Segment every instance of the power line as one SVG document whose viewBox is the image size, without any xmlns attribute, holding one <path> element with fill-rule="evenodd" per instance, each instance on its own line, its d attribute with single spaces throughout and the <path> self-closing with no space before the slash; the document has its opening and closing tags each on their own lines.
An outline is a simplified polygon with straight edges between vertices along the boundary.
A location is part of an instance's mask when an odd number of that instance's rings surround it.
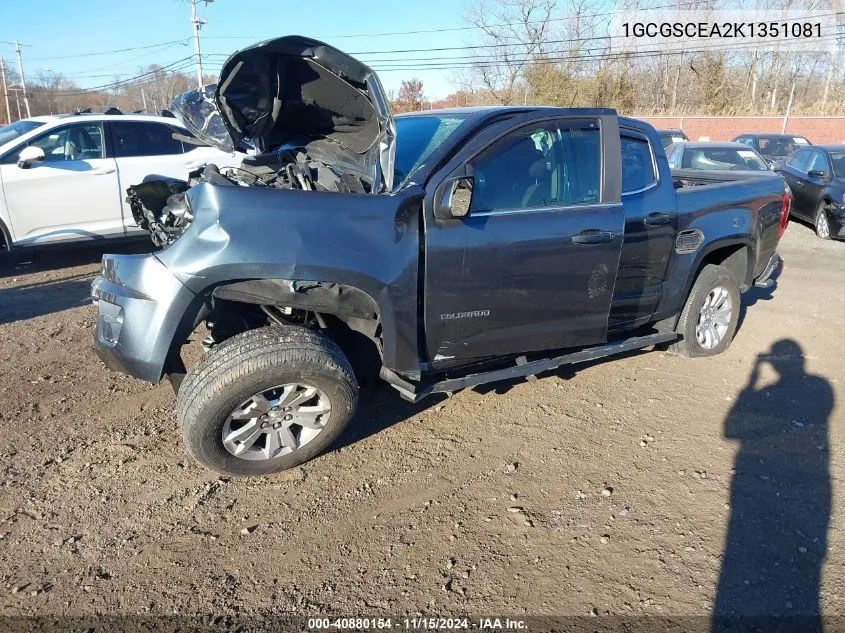
<svg viewBox="0 0 845 633">
<path fill-rule="evenodd" d="M 501 53 L 491 52 L 486 54 L 478 53 L 472 55 L 443 57 L 379 59 L 365 61 L 377 71 L 424 70 L 454 69 L 487 65 L 492 66 L 499 66 L 511 63 L 546 62 L 552 60 L 570 61 L 601 58 L 608 59 L 623 57 L 636 59 L 643 51 L 607 53 L 599 56 L 585 54 L 594 51 L 605 51 L 607 46 L 579 49 L 576 53 L 568 52 L 571 57 L 553 57 L 563 53 L 546 51 L 517 53 L 506 59 L 501 58 Z M 686 49 L 682 51 L 646 50 L 647 56 L 652 57 L 656 52 L 668 55 L 687 54 L 725 50 L 729 52 L 741 52 L 754 49 L 759 46 L 759 41 L 713 44 L 697 49 Z M 601 37 L 568 39 L 543 42 L 546 44 L 608 40 L 616 36 L 599 36 Z M 844 31 L 837 31 L 836 33 L 815 39 L 814 43 L 837 41 Z M 495 48 L 499 45 L 460 47 L 456 50 L 470 50 Z M 788 40 L 782 43 L 787 48 L 791 45 L 803 44 L 803 40 Z M 444 49 L 418 49 L 434 52 Z M 205 57 L 213 57 L 213 53 Z"/>
<path fill-rule="evenodd" d="M 344 34 L 329 36 L 317 36 L 326 39 L 340 39 L 410 35 L 469 31 L 520 25 L 532 25 L 556 22 L 608 16 L 626 12 L 626 10 L 618 10 L 588 14 L 580 14 L 539 21 L 511 22 L 479 26 L 475 25 L 463 27 L 451 27 L 405 31 L 374 33 Z M 253 39 L 258 42 L 262 39 L 254 36 L 210 36 L 205 39 Z M 679 3 L 675 3 L 647 8 L 641 10 L 655 10 L 680 8 Z M 693 5 L 692 0 L 681 4 Z"/>
<path fill-rule="evenodd" d="M 163 52 L 175 46 L 176 45 L 168 45 L 145 54 L 134 56 L 131 61 L 124 60 L 114 63 L 89 69 L 81 73 L 58 73 L 62 76 L 71 79 L 78 79 L 112 77 L 136 71 L 143 67 L 141 64 L 133 63 L 137 61 Z M 87 74 L 116 67 L 122 67 L 109 73 L 101 74 Z M 131 63 L 132 63 L 131 70 L 128 65 Z M 122 69 L 124 72 L 117 72 Z"/>
<path fill-rule="evenodd" d="M 187 45 L 187 39 L 181 39 L 157 44 L 105 51 L 83 53 L 71 55 L 67 55 L 44 57 L 32 58 L 32 61 L 38 61 L 61 60 L 73 58 L 90 57 L 94 56 L 109 55 L 118 53 L 142 50 L 164 46 L 170 44 L 178 44 Z"/>
<path fill-rule="evenodd" d="M 126 79 L 86 89 L 76 89 L 65 91 L 60 91 L 62 95 L 69 96 L 88 94 L 94 92 L 98 92 L 120 87 L 124 88 L 143 83 L 146 78 L 169 69 L 170 72 L 177 72 L 189 67 L 193 61 L 192 57 L 185 57 L 170 64 L 158 67 L 154 69 Z M 34 89 L 43 91 L 47 89 L 37 87 Z"/>
<path fill-rule="evenodd" d="M 455 51 L 482 50 L 509 48 L 524 46 L 530 46 L 595 41 L 599 40 L 628 39 L 623 35 L 602 35 L 600 36 L 564 38 L 564 39 L 547 40 L 539 42 L 516 42 L 483 44 L 463 46 L 436 47 L 405 49 L 398 49 L 371 51 L 358 51 L 347 53 L 353 56 L 400 54 L 411 53 L 429 53 Z M 204 57 L 215 57 L 228 58 L 232 54 L 220 53 L 209 53 Z M 815 16 L 819 18 L 840 15 L 837 11 Z M 799 21 L 806 18 L 788 18 L 782 22 Z M 376 63 L 389 60 L 374 59 L 367 63 Z M 746 43 L 732 44 L 728 46 L 737 46 Z M 812 41 L 817 43 L 821 37 Z M 655 9 L 666 8 L 668 7 L 655 7 Z M 596 15 L 611 15 L 607 14 L 593 14 Z M 800 40 L 786 40 L 790 42 Z M 668 5 L 673 8 L 677 5 Z"/>
<path fill-rule="evenodd" d="M 534 63 L 540 65 L 570 61 L 611 61 L 619 59 L 641 59 L 665 56 L 669 57 L 698 54 L 728 49 L 727 52 L 742 52 L 752 50 L 756 43 L 751 42 L 743 44 L 715 45 L 697 49 L 687 49 L 672 51 L 668 51 L 664 49 L 655 49 L 629 52 L 603 53 L 595 55 L 584 55 L 582 50 L 578 53 L 559 56 L 547 56 L 539 57 L 535 56 L 497 60 L 480 59 L 475 61 L 453 62 L 445 61 L 441 63 L 412 65 L 401 65 L 395 64 L 383 67 L 373 66 L 376 72 L 436 70 L 444 70 L 479 67 L 485 67 L 489 68 L 511 64 L 523 64 Z M 583 50 L 603 50 L 598 48 Z"/>
</svg>

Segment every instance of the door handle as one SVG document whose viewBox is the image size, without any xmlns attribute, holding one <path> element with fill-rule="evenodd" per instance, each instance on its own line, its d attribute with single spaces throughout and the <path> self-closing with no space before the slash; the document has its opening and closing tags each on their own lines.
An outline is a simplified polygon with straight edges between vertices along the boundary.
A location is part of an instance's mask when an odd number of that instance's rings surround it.
<svg viewBox="0 0 845 633">
<path fill-rule="evenodd" d="M 94 169 L 88 172 L 91 175 L 105 175 L 110 174 L 115 172 L 115 168 L 111 167 L 112 168 L 105 167 L 101 168 Z"/>
<path fill-rule="evenodd" d="M 653 212 L 646 216 L 644 220 L 644 225 L 651 227 L 655 227 L 663 225 L 667 223 L 671 220 L 671 215 L 666 213 L 657 212 Z"/>
<path fill-rule="evenodd" d="M 597 229 L 587 229 L 571 237 L 571 242 L 577 244 L 595 244 L 609 242 L 615 238 L 616 234 L 610 231 L 604 231 Z"/>
</svg>

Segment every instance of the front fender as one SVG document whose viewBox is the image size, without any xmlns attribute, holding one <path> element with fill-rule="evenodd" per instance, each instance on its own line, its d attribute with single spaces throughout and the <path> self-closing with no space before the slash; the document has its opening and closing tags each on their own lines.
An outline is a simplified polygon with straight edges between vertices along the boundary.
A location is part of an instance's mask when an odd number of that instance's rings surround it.
<svg viewBox="0 0 845 633">
<path fill-rule="evenodd" d="M 417 338 L 417 278 L 419 247 L 419 209 L 422 189 L 412 187 L 393 194 L 346 194 L 260 188 L 229 187 L 203 183 L 187 192 L 195 220 L 182 236 L 158 255 L 174 276 L 196 295 L 207 297 L 220 285 L 251 280 L 273 280 L 316 281 L 352 287 L 372 298 L 377 306 L 382 325 L 384 362 L 387 367 L 402 372 L 413 372 L 419 369 Z"/>
</svg>

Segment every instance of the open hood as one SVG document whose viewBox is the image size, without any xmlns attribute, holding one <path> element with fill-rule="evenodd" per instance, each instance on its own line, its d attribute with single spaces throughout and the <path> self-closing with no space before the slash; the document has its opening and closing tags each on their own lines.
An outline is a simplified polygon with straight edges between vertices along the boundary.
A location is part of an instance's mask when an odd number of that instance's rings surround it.
<svg viewBox="0 0 845 633">
<path fill-rule="evenodd" d="M 364 64 L 327 44 L 300 36 L 287 36 L 259 43 L 234 53 L 224 64 L 217 84 L 183 94 L 174 101 L 172 109 L 187 128 L 201 140 L 224 151 L 247 150 L 250 146 L 262 154 L 290 147 L 301 147 L 320 156 L 320 160 L 366 179 L 374 192 L 392 189 L 395 127 L 384 91 L 376 74 Z"/>
</svg>

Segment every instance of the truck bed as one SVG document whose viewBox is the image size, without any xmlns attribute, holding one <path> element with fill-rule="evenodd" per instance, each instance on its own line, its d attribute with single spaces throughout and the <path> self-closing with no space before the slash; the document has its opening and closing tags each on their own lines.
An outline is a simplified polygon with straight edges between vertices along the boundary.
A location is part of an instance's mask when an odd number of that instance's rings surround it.
<svg viewBox="0 0 845 633">
<path fill-rule="evenodd" d="M 780 221 L 783 197 L 787 189 L 779 172 L 743 172 L 680 169 L 671 171 L 676 193 L 678 216 L 694 222 L 697 217 L 706 215 L 705 226 L 700 227 L 707 233 L 706 222 L 726 221 L 734 224 L 738 234 L 750 230 L 757 243 L 757 260 L 754 264 L 754 275 L 759 275 L 775 251 L 779 240 L 778 227 Z M 756 221 L 756 226 L 748 227 L 743 226 L 743 218 L 747 217 L 748 211 Z M 679 230 L 687 228 L 679 225 Z"/>
</svg>

